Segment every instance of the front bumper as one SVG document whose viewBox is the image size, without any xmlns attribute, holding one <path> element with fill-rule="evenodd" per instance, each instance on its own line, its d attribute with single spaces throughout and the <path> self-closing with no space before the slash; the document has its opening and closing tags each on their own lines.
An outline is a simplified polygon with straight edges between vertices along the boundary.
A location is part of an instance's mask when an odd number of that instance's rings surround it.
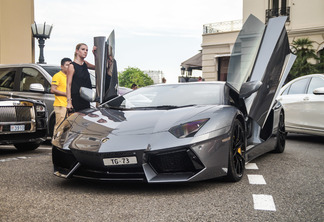
<svg viewBox="0 0 324 222">
<path fill-rule="evenodd" d="M 188 147 L 184 147 L 174 150 L 175 149 L 156 152 L 145 152 L 143 150 L 108 153 L 100 153 L 76 150 L 63 150 L 54 146 L 53 145 L 52 155 L 54 167 L 54 175 L 64 178 L 70 178 L 74 177 L 101 180 L 117 180 L 132 181 L 155 182 L 189 181 L 188 179 L 203 169 L 205 168 L 196 155 Z M 137 164 L 117 166 L 105 166 L 104 159 L 118 157 L 119 157 L 136 156 Z"/>
<path fill-rule="evenodd" d="M 103 180 L 132 180 L 143 181 L 145 180 L 145 176 L 141 165 L 139 164 L 127 166 L 116 166 L 108 167 L 104 165 L 103 158 L 111 158 L 117 155 L 120 157 L 122 155 L 127 156 L 135 154 L 139 163 L 142 162 L 140 157 L 144 155 L 137 151 L 137 153 L 132 152 L 114 153 L 102 153 L 102 154 L 94 152 L 75 150 L 63 150 L 54 146 L 53 145 L 52 154 L 53 161 L 54 167 L 54 175 L 64 178 L 70 178 L 74 177 L 90 179 Z"/>
<path fill-rule="evenodd" d="M 43 130 L 37 130 L 36 132 L 30 133 L 24 133 L 8 134 L 4 134 L 0 135 L 0 144 L 4 145 L 5 144 L 9 144 L 24 143 L 31 142 L 40 143 L 45 141 L 47 137 L 47 130 L 45 129 L 41 129 Z"/>
<path fill-rule="evenodd" d="M 87 151 L 76 149 L 67 150 L 58 148 L 53 145 L 53 154 L 54 174 L 59 177 L 66 178 L 76 177 L 89 179 L 104 180 L 142 181 L 150 183 L 183 182 L 204 180 L 226 175 L 228 162 L 228 151 L 229 141 L 223 136 L 191 145 L 151 151 L 144 150 L 137 150 L 106 153 Z M 104 160 L 117 158 L 136 157 L 136 164 L 122 165 L 106 165 Z"/>
</svg>

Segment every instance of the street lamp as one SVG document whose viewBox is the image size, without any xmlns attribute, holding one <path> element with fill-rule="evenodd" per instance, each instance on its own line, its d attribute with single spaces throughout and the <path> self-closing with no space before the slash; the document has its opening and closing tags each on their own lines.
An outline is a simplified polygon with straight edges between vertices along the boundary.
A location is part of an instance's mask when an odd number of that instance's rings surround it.
<svg viewBox="0 0 324 222">
<path fill-rule="evenodd" d="M 53 25 L 46 25 L 46 22 L 43 23 L 45 24 L 36 24 L 36 22 L 33 22 L 35 23 L 31 25 L 33 37 L 37 38 L 38 40 L 40 50 L 39 61 L 38 63 L 41 64 L 45 64 L 44 60 L 44 56 L 43 51 L 45 44 L 45 40 L 48 38 L 50 38 L 51 30 L 52 32 Z"/>
</svg>

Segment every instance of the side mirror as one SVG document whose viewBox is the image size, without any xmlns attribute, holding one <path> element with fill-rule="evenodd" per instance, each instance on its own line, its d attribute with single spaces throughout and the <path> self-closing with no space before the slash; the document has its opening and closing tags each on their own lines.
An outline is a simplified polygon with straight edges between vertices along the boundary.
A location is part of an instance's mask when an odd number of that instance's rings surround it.
<svg viewBox="0 0 324 222">
<path fill-rule="evenodd" d="M 243 84 L 242 84 L 239 95 L 240 95 L 240 98 L 247 98 L 253 94 L 254 92 L 258 91 L 260 87 L 261 87 L 263 83 L 260 81 L 250 81 L 252 82 L 247 82 Z"/>
<path fill-rule="evenodd" d="M 80 96 L 87 101 L 92 102 L 94 102 L 96 98 L 96 94 L 95 91 L 94 91 L 91 89 L 85 87 L 81 87 L 80 90 Z"/>
<path fill-rule="evenodd" d="M 38 83 L 32 83 L 31 85 L 30 83 L 29 89 L 30 91 L 41 92 L 45 92 L 44 86 L 42 84 Z"/>
<path fill-rule="evenodd" d="M 313 94 L 318 95 L 324 95 L 324 87 L 322 87 L 314 89 Z"/>
</svg>

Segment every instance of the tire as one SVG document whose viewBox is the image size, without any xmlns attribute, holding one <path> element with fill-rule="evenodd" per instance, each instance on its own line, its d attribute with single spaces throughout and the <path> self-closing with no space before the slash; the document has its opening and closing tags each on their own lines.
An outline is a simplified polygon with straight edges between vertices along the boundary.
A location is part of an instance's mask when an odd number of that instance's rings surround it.
<svg viewBox="0 0 324 222">
<path fill-rule="evenodd" d="M 237 119 L 234 122 L 232 129 L 231 136 L 231 144 L 229 152 L 228 163 L 228 165 L 227 180 L 233 182 L 237 182 L 241 180 L 243 176 L 245 167 L 245 161 L 243 153 L 245 149 L 245 134 L 244 129 L 241 122 Z"/>
<path fill-rule="evenodd" d="M 14 144 L 15 148 L 20 151 L 29 151 L 37 149 L 40 145 L 40 143 L 32 142 L 28 142 L 30 143 L 20 143 Z"/>
<path fill-rule="evenodd" d="M 284 114 L 281 110 L 279 120 L 277 133 L 276 137 L 277 139 L 275 147 L 276 148 L 272 151 L 275 153 L 283 153 L 285 148 L 286 140 L 286 136 L 287 134 L 285 130 L 285 125 Z"/>
</svg>

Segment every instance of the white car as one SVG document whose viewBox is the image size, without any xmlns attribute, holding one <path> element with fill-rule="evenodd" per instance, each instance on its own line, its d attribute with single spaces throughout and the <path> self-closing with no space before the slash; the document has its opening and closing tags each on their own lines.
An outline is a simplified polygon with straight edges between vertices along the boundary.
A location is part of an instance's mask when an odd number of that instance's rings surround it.
<svg viewBox="0 0 324 222">
<path fill-rule="evenodd" d="M 285 120 L 286 132 L 301 133 L 324 136 L 324 74 L 312 74 L 297 78 L 284 85 L 281 90 L 278 98 L 277 98 L 279 102 L 281 102 L 284 108 L 285 116 Z"/>
</svg>

